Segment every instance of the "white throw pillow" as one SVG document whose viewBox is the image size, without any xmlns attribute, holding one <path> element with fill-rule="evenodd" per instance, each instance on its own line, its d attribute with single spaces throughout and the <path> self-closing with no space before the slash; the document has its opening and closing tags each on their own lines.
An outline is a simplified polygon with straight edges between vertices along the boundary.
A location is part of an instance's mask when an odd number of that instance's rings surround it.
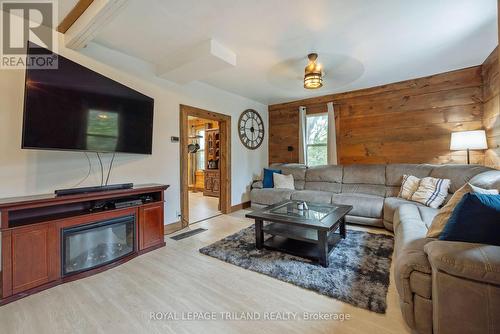
<svg viewBox="0 0 500 334">
<path fill-rule="evenodd" d="M 402 183 L 400 191 L 398 195 L 398 197 L 405 199 L 410 200 L 412 196 L 418 188 L 421 179 L 412 175 L 408 175 L 404 174 L 403 177 Z"/>
<path fill-rule="evenodd" d="M 457 190 L 446 204 L 442 207 L 434 218 L 426 236 L 430 238 L 438 238 L 445 227 L 452 213 L 457 205 L 461 200 L 465 194 L 469 193 L 490 194 L 499 194 L 498 190 L 494 189 L 490 190 L 480 188 L 472 185 L 467 182 L 464 186 Z"/>
<path fill-rule="evenodd" d="M 450 179 L 441 179 L 430 177 L 424 177 L 420 182 L 418 188 L 412 196 L 410 200 L 421 203 L 432 208 L 438 208 L 445 200 L 447 196 L 450 185 Z"/>
<path fill-rule="evenodd" d="M 279 174 L 274 172 L 273 176 L 274 188 L 281 189 L 288 189 L 295 190 L 294 183 L 294 179 L 292 174 L 288 175 Z"/>
</svg>

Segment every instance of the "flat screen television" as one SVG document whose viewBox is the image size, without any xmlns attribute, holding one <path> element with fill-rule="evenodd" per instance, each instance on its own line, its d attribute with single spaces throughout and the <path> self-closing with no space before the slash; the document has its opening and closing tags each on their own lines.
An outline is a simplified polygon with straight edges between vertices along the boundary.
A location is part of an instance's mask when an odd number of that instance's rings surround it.
<svg viewBox="0 0 500 334">
<path fill-rule="evenodd" d="M 146 154 L 152 154 L 153 115 L 154 103 L 153 99 L 72 61 L 58 54 L 58 69 L 27 68 L 25 83 L 24 116 L 22 138 L 22 148 L 29 149 L 63 150 L 101 152 L 116 152 Z M 28 47 L 28 57 L 47 50 L 29 42 Z"/>
</svg>

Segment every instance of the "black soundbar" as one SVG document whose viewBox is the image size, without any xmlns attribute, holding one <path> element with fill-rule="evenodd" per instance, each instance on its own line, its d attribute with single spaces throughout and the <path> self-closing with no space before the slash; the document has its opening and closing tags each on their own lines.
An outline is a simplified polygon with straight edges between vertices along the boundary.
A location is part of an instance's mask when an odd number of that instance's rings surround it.
<svg viewBox="0 0 500 334">
<path fill-rule="evenodd" d="M 120 190 L 125 189 L 129 189 L 133 188 L 133 183 L 126 183 L 122 184 L 118 184 L 102 186 L 84 187 L 78 188 L 74 188 L 55 190 L 55 195 L 58 196 L 74 195 L 79 194 L 98 192 L 105 191 Z"/>
</svg>

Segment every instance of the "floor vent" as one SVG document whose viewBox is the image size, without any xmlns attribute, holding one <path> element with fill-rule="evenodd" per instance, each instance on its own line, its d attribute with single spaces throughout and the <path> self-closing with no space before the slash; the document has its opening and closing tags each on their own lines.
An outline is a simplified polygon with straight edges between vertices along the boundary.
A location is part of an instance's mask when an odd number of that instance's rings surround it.
<svg viewBox="0 0 500 334">
<path fill-rule="evenodd" d="M 180 240 L 187 238 L 192 236 L 203 232 L 207 230 L 208 229 L 201 228 L 197 228 L 186 232 L 181 233 L 171 237 L 170 238 L 177 241 Z"/>
</svg>

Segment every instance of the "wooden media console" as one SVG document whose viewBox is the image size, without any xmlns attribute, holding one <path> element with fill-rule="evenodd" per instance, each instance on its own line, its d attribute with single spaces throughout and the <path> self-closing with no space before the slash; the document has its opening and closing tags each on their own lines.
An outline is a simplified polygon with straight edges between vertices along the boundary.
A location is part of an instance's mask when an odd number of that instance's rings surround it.
<svg viewBox="0 0 500 334">
<path fill-rule="evenodd" d="M 148 184 L 126 189 L 62 196 L 52 194 L 0 199 L 1 265 L 1 278 L 0 305 L 4 304 L 62 283 L 91 275 L 118 265 L 146 252 L 165 246 L 164 235 L 164 191 L 170 186 L 155 184 Z"/>
</svg>

